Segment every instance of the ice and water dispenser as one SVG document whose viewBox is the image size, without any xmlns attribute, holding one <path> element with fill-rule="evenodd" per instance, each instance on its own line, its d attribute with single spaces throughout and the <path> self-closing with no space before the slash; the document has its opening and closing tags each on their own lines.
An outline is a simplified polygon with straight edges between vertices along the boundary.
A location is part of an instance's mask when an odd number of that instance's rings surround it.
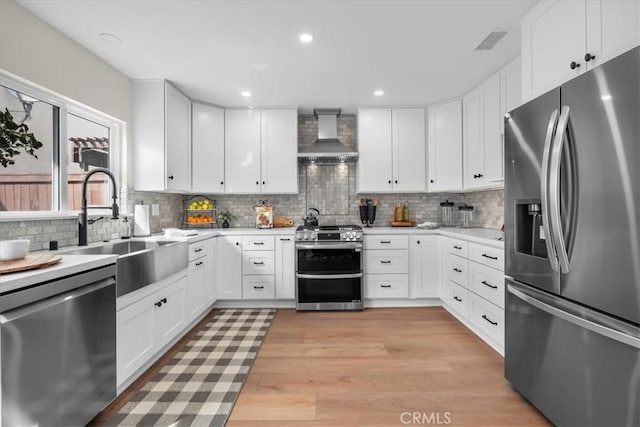
<svg viewBox="0 0 640 427">
<path fill-rule="evenodd" d="M 517 201 L 515 208 L 515 229 L 516 251 L 522 253 L 543 258 L 547 258 L 547 251 L 545 243 L 545 237 L 541 205 L 541 201 Z"/>
</svg>

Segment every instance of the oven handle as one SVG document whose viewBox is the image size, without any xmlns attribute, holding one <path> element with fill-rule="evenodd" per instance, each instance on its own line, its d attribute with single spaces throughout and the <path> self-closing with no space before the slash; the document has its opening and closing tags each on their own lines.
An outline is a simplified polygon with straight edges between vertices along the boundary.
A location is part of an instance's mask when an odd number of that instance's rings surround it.
<svg viewBox="0 0 640 427">
<path fill-rule="evenodd" d="M 304 279 L 318 279 L 322 280 L 337 279 L 341 279 L 362 278 L 364 273 L 355 273 L 353 274 L 329 274 L 325 275 L 305 274 L 297 274 L 297 278 Z"/>
<path fill-rule="evenodd" d="M 363 246 L 362 243 L 357 243 L 332 243 L 324 244 L 326 243 L 310 244 L 296 244 L 296 249 L 357 249 L 362 249 Z"/>
</svg>

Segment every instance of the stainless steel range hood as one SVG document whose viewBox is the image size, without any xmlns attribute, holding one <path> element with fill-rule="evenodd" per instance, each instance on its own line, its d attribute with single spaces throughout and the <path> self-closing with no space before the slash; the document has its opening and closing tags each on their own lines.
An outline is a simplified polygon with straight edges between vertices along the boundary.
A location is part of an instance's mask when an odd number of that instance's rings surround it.
<svg viewBox="0 0 640 427">
<path fill-rule="evenodd" d="M 298 157 L 299 161 L 309 163 L 328 163 L 355 162 L 358 158 L 358 153 L 352 150 L 340 141 L 337 137 L 337 117 L 341 114 L 341 109 L 318 108 L 314 110 L 314 115 L 318 120 L 318 138 L 312 145 L 299 148 Z"/>
</svg>

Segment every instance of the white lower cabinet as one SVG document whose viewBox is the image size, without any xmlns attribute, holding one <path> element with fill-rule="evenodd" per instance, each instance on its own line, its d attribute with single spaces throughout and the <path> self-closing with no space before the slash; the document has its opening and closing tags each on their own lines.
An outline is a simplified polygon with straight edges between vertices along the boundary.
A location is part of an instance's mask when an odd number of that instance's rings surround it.
<svg viewBox="0 0 640 427">
<path fill-rule="evenodd" d="M 278 299 L 295 299 L 295 285 L 296 281 L 295 274 L 295 245 L 293 236 L 280 235 L 275 237 L 275 296 Z"/>
<path fill-rule="evenodd" d="M 194 317 L 202 313 L 211 304 L 207 296 L 207 281 L 213 279 L 210 275 L 210 264 L 214 263 L 209 251 L 210 246 L 207 241 L 201 241 L 189 245 L 189 261 L 187 275 L 187 316 Z"/>
<path fill-rule="evenodd" d="M 216 262 L 216 267 L 217 274 L 215 275 L 216 285 L 216 293 L 217 299 L 226 300 L 242 299 L 242 236 L 218 236 L 218 254 Z"/>
<path fill-rule="evenodd" d="M 117 384 L 119 388 L 143 367 L 151 363 L 154 356 L 160 356 L 159 352 L 174 338 L 178 335 L 187 324 L 186 305 L 186 291 L 187 281 L 186 274 L 173 276 L 152 286 L 154 290 L 150 293 L 145 288 L 120 298 L 118 302 L 127 301 L 126 305 L 119 306 L 116 317 L 117 343 Z M 139 299 L 135 299 L 135 293 L 142 294 Z"/>
<path fill-rule="evenodd" d="M 434 235 L 410 235 L 409 258 L 410 298 L 435 298 L 439 296 L 440 272 L 440 236 Z"/>
<path fill-rule="evenodd" d="M 445 272 L 441 288 L 441 297 L 445 308 L 453 314 L 499 353 L 504 353 L 504 252 L 501 248 L 443 237 L 441 252 L 443 260 L 441 265 Z"/>
<path fill-rule="evenodd" d="M 364 297 L 369 299 L 401 298 L 406 300 L 409 296 L 409 268 L 408 235 L 365 235 L 364 240 Z"/>
<path fill-rule="evenodd" d="M 243 299 L 275 299 L 275 279 L 273 275 L 245 275 L 243 278 L 243 290 L 242 288 Z"/>
<path fill-rule="evenodd" d="M 384 299 L 387 298 L 407 298 L 409 294 L 409 289 L 408 274 L 368 274 L 366 277 L 365 298 L 373 299 L 380 298 Z"/>
</svg>

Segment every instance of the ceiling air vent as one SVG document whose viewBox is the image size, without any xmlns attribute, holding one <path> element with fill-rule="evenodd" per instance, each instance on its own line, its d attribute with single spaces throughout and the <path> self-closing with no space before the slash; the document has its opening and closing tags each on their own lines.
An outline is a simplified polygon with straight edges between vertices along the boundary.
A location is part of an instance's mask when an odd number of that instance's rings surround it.
<svg viewBox="0 0 640 427">
<path fill-rule="evenodd" d="M 493 48 L 507 33 L 506 31 L 494 31 L 489 34 L 475 49 L 477 51 L 489 50 Z"/>
</svg>

